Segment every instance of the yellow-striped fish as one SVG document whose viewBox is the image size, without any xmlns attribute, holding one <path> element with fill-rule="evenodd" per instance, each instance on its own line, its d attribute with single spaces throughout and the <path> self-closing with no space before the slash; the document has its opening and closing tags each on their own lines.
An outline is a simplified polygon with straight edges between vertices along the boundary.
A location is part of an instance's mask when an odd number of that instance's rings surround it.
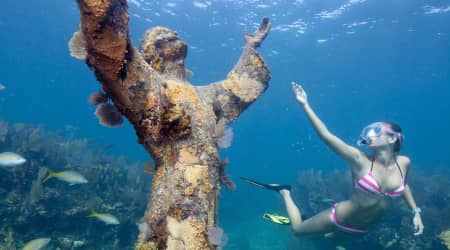
<svg viewBox="0 0 450 250">
<path fill-rule="evenodd" d="M 109 225 L 116 225 L 120 224 L 119 220 L 113 215 L 104 213 L 97 213 L 96 211 L 92 211 L 90 215 L 87 217 L 91 217 L 96 218 L 100 220 Z"/>
<path fill-rule="evenodd" d="M 23 246 L 21 250 L 39 250 L 43 248 L 50 242 L 51 238 L 37 238 L 39 239 L 35 239 L 28 242 Z"/>
<path fill-rule="evenodd" d="M 0 167 L 12 167 L 24 164 L 26 161 L 26 159 L 20 155 L 16 153 L 12 152 L 2 152 L 4 153 L 0 153 Z"/>
<path fill-rule="evenodd" d="M 81 184 L 88 183 L 88 180 L 83 176 L 77 172 L 75 171 L 69 171 L 55 172 L 48 168 L 48 176 L 41 182 L 43 183 L 47 181 L 52 178 L 56 178 L 60 180 L 64 181 L 68 183 L 71 185 Z"/>
</svg>

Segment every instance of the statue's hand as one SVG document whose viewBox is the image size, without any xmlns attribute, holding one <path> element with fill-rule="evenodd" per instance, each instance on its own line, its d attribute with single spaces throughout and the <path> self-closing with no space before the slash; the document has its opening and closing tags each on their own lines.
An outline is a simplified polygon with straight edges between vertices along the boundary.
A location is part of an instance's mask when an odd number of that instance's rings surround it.
<svg viewBox="0 0 450 250">
<path fill-rule="evenodd" d="M 249 35 L 246 31 L 244 34 L 246 41 L 246 46 L 254 48 L 259 47 L 261 43 L 269 33 L 271 26 L 271 24 L 268 17 L 264 17 L 258 29 L 251 35 Z"/>
</svg>

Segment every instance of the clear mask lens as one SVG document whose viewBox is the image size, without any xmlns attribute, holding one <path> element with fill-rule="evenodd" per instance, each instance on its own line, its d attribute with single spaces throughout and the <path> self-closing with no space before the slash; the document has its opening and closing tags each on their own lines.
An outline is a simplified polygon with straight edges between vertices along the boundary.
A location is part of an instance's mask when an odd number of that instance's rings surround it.
<svg viewBox="0 0 450 250">
<path fill-rule="evenodd" d="M 357 143 L 359 146 L 372 144 L 371 143 L 371 138 L 380 137 L 383 131 L 383 124 L 379 122 L 377 122 L 372 124 L 371 124 L 363 129 L 357 142 Z"/>
</svg>

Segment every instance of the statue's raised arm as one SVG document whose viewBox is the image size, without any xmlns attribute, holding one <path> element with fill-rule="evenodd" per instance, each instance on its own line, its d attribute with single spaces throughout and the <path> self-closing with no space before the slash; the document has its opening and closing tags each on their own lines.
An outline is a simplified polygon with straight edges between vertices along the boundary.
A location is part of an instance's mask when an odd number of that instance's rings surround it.
<svg viewBox="0 0 450 250">
<path fill-rule="evenodd" d="M 235 119 L 266 90 L 271 76 L 268 68 L 261 56 L 257 53 L 256 48 L 259 47 L 270 31 L 271 25 L 268 18 L 264 17 L 258 29 L 252 34 L 244 33 L 246 43 L 242 53 L 237 63 L 227 76 L 225 80 L 213 83 L 206 87 L 205 92 L 209 89 L 216 98 L 215 109 L 218 114 L 218 119 L 224 119 L 230 122 Z"/>
<path fill-rule="evenodd" d="M 123 0 L 95 1 L 97 0 L 77 0 L 80 11 L 80 28 L 85 38 L 86 42 L 87 55 L 86 59 L 88 64 L 93 68 L 100 82 L 110 88 L 114 89 L 113 85 L 117 84 L 126 78 L 126 67 L 134 52 L 130 40 L 128 24 L 129 19 L 127 1 Z"/>
<path fill-rule="evenodd" d="M 164 97 L 161 92 L 162 74 L 150 66 L 145 57 L 147 53 L 140 53 L 133 45 L 130 38 L 128 23 L 129 19 L 127 0 L 77 0 L 80 11 L 80 30 L 74 34 L 75 42 L 71 42 L 71 50 L 78 49 L 75 47 L 83 47 L 84 54 L 81 56 L 93 71 L 98 80 L 102 84 L 102 88 L 108 98 L 113 102 L 114 106 L 110 105 L 119 109 L 121 114 L 128 118 L 135 127 L 138 134 L 154 141 L 160 137 L 160 131 L 158 126 L 151 126 L 160 122 L 160 118 L 163 110 Z M 143 46 L 148 39 L 143 38 Z M 108 111 L 99 113 L 107 113 Z"/>
</svg>

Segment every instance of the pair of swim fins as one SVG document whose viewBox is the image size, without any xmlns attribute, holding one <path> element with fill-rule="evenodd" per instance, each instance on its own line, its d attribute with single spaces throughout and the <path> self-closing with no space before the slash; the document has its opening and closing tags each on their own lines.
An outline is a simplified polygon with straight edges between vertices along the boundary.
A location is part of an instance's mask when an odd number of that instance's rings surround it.
<svg viewBox="0 0 450 250">
<path fill-rule="evenodd" d="M 288 185 L 272 184 L 267 184 L 255 181 L 251 179 L 241 177 L 239 178 L 248 183 L 256 186 L 259 187 L 278 192 L 281 190 L 285 189 L 290 191 L 292 186 Z M 289 225 L 290 221 L 288 217 L 283 216 L 276 214 L 264 213 L 263 218 L 273 223 L 279 224 L 282 225 Z"/>
</svg>

